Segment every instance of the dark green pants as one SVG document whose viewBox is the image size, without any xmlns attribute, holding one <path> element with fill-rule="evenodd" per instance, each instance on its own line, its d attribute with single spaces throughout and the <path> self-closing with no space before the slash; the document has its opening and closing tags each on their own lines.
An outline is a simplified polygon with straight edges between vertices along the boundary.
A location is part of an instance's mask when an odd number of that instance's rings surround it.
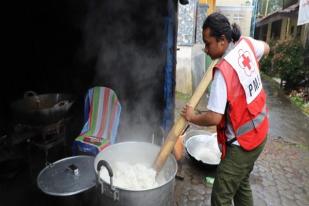
<svg viewBox="0 0 309 206">
<path fill-rule="evenodd" d="M 244 151 L 241 147 L 234 145 L 228 146 L 226 155 L 225 159 L 221 161 L 218 167 L 212 191 L 211 198 L 211 206 L 232 206 L 232 200 L 234 200 L 234 206 L 253 206 L 253 202 L 252 193 L 249 181 L 250 174 L 253 169 L 255 162 L 261 153 L 264 147 L 266 142 L 266 137 L 264 142 L 258 147 L 251 151 Z"/>
</svg>

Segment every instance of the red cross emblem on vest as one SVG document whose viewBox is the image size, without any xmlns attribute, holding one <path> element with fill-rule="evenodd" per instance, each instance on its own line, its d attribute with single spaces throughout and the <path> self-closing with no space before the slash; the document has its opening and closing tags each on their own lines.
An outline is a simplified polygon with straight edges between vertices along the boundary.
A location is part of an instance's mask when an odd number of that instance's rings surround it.
<svg viewBox="0 0 309 206">
<path fill-rule="evenodd" d="M 251 59 L 250 53 L 247 51 L 243 51 L 241 48 L 238 53 L 239 53 L 238 61 L 239 67 L 243 69 L 246 74 L 246 75 L 251 76 L 251 75 L 254 71 L 253 63 Z"/>
</svg>

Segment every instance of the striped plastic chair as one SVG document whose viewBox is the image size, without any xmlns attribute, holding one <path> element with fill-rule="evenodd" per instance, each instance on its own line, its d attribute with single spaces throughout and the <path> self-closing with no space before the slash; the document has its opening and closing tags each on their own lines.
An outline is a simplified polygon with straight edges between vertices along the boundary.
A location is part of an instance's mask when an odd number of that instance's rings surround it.
<svg viewBox="0 0 309 206">
<path fill-rule="evenodd" d="M 121 110 L 121 106 L 115 93 L 112 89 L 105 87 L 96 87 L 89 89 L 87 94 L 85 98 L 84 113 L 84 121 L 85 123 L 81 132 L 79 136 L 74 140 L 73 145 L 73 154 L 88 154 L 94 156 L 101 151 L 107 146 L 116 142 L 117 131 L 118 129 Z"/>
</svg>

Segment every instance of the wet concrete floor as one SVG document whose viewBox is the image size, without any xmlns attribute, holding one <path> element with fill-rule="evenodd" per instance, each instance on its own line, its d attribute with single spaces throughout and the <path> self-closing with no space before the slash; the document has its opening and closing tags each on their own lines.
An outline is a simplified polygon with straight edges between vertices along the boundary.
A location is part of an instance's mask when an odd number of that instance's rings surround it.
<svg viewBox="0 0 309 206">
<path fill-rule="evenodd" d="M 289 101 L 285 96 L 274 87 L 270 82 L 265 80 L 263 84 L 268 95 L 268 105 L 270 112 L 270 130 L 267 143 L 263 152 L 256 163 L 250 179 L 254 200 L 254 205 L 259 206 L 305 206 L 309 205 L 309 118 L 293 105 Z M 184 180 L 176 180 L 176 205 L 181 206 L 209 206 L 212 186 L 212 184 L 206 181 L 206 177 L 213 177 L 215 172 L 197 166 L 186 156 L 181 160 L 182 168 L 181 172 L 184 176 Z M 179 110 L 185 102 L 178 101 L 176 108 Z M 214 128 L 203 128 L 206 130 L 214 132 Z"/>
</svg>

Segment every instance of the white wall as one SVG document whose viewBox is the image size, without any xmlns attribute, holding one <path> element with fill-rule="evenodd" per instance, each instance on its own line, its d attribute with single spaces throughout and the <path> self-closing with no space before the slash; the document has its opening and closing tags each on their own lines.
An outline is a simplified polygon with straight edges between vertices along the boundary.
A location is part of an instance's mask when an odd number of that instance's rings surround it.
<svg viewBox="0 0 309 206">
<path fill-rule="evenodd" d="M 191 57 L 192 51 L 192 46 L 177 46 L 178 50 L 176 55 L 177 59 L 176 66 L 176 91 L 179 92 L 186 94 L 191 94 L 192 92 L 192 74 L 191 76 L 192 61 Z"/>
<path fill-rule="evenodd" d="M 205 46 L 204 44 L 194 44 L 192 50 L 192 71 L 191 69 L 192 77 L 192 91 L 194 92 L 202 79 L 205 73 L 206 69 L 206 55 L 204 51 L 202 50 L 206 47 Z M 200 102 L 200 104 L 201 104 L 205 105 L 206 101 L 206 94 L 204 94 Z"/>
<path fill-rule="evenodd" d="M 178 46 L 177 56 L 176 73 L 176 91 L 179 92 L 190 95 L 192 95 L 192 94 L 201 80 L 205 72 L 205 53 L 203 52 L 204 44 L 195 44 L 192 46 Z"/>
<path fill-rule="evenodd" d="M 221 13 L 223 14 L 229 19 L 230 23 L 235 23 L 239 25 L 242 33 L 242 35 L 249 36 L 250 34 L 251 24 L 251 20 L 253 12 L 253 10 L 252 1 L 242 0 L 238 0 L 234 1 L 230 0 L 218 0 L 216 4 L 216 10 Z"/>
</svg>

